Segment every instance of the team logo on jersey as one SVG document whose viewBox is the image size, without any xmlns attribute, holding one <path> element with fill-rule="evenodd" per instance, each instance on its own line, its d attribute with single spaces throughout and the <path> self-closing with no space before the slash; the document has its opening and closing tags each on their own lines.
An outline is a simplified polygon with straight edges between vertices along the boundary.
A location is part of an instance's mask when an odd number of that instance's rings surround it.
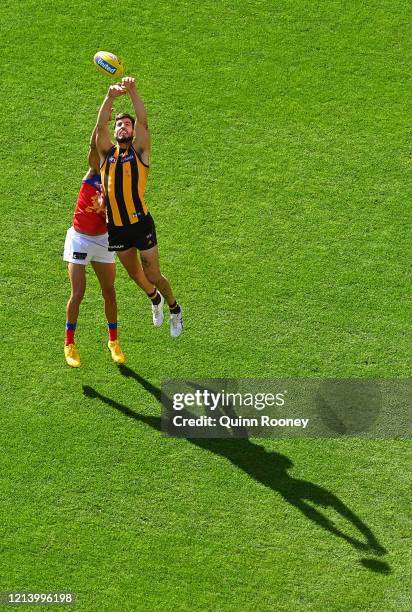
<svg viewBox="0 0 412 612">
<path fill-rule="evenodd" d="M 85 211 L 91 213 L 96 213 L 101 216 L 105 218 L 106 214 L 106 208 L 102 194 L 96 191 L 96 195 L 91 197 L 90 200 L 91 204 L 85 207 Z"/>
</svg>

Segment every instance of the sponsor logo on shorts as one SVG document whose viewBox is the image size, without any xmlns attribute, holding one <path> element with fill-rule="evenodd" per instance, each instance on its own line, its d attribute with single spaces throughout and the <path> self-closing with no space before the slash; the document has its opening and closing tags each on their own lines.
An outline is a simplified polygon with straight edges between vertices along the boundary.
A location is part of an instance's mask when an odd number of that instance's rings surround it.
<svg viewBox="0 0 412 612">
<path fill-rule="evenodd" d="M 120 249 L 124 248 L 124 244 L 116 244 L 114 245 L 110 245 L 110 248 L 113 249 Z"/>
<path fill-rule="evenodd" d="M 87 253 L 79 252 L 73 252 L 73 259 L 80 260 L 85 260 L 87 256 Z"/>
<path fill-rule="evenodd" d="M 105 70 L 111 74 L 114 74 L 116 71 L 116 67 L 113 66 L 99 57 L 98 59 L 97 57 L 97 64 L 98 64 Z"/>
</svg>

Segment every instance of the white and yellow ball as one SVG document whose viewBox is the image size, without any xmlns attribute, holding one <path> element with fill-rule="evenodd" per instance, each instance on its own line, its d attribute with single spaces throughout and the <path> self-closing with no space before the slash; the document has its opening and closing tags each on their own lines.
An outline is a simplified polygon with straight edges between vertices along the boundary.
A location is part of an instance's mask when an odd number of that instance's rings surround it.
<svg viewBox="0 0 412 612">
<path fill-rule="evenodd" d="M 102 51 L 98 51 L 94 57 L 94 63 L 98 71 L 102 73 L 111 78 L 117 79 L 123 76 L 124 68 L 122 62 L 117 56 L 109 52 Z"/>
</svg>

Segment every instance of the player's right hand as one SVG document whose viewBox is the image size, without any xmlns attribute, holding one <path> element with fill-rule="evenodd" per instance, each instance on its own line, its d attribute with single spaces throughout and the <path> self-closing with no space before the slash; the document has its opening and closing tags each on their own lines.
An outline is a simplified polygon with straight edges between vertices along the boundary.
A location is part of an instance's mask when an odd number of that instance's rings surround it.
<svg viewBox="0 0 412 612">
<path fill-rule="evenodd" d="M 122 78 L 122 80 L 121 85 L 126 89 L 129 91 L 131 91 L 136 88 L 135 79 L 132 77 L 126 77 L 128 76 Z"/>
<path fill-rule="evenodd" d="M 117 97 L 122 95 L 126 95 L 127 91 L 124 86 L 120 83 L 117 83 L 117 84 L 110 86 L 108 92 L 108 96 L 111 97 Z"/>
</svg>

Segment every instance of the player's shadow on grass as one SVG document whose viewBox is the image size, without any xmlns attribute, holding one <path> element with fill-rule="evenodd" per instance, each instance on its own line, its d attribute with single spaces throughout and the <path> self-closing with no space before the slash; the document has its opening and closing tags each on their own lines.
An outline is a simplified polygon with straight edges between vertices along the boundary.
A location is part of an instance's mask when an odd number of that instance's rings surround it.
<svg viewBox="0 0 412 612">
<path fill-rule="evenodd" d="M 293 467 L 293 462 L 287 457 L 279 453 L 271 452 L 245 438 L 234 439 L 204 438 L 185 438 L 191 444 L 226 458 L 256 481 L 278 493 L 289 503 L 301 512 L 309 519 L 330 533 L 346 541 L 358 551 L 381 556 L 387 552 L 374 535 L 369 527 L 335 495 L 326 489 L 311 482 L 294 478 L 288 474 L 288 470 Z M 88 397 L 97 398 L 127 416 L 143 423 L 161 432 L 161 417 L 144 415 L 105 396 L 88 386 L 83 386 L 83 392 Z M 334 525 L 334 523 L 314 506 L 332 509 L 347 521 L 363 536 L 363 540 L 350 536 Z M 161 401 L 161 390 L 126 366 L 120 366 L 120 370 L 123 375 L 134 379 L 159 402 Z M 359 561 L 363 566 L 373 571 L 386 574 L 390 572 L 390 566 L 382 561 L 366 558 Z M 193 416 L 183 411 L 179 411 L 182 416 Z"/>
</svg>

